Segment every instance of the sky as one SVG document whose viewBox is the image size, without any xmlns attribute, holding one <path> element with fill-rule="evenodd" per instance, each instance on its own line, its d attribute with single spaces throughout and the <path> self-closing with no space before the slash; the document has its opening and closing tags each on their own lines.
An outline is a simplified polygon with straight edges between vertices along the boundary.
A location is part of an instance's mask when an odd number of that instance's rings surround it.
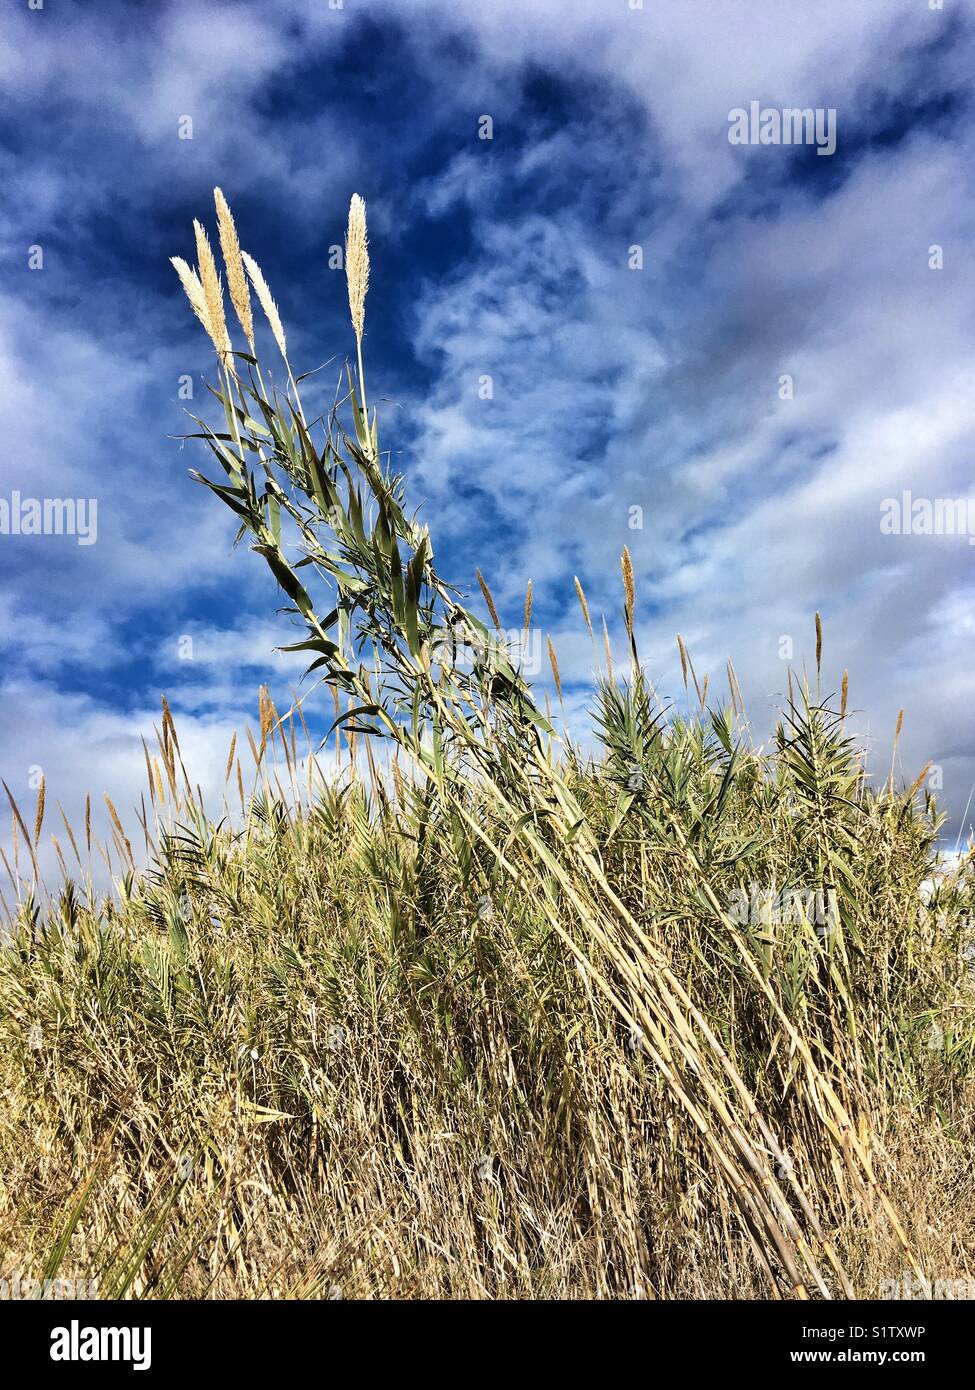
<svg viewBox="0 0 975 1390">
<path fill-rule="evenodd" d="M 343 277 L 330 263 L 354 191 L 367 200 L 372 264 L 364 349 L 383 442 L 433 533 L 441 573 L 466 590 L 481 567 L 507 626 L 517 627 L 531 577 L 537 626 L 557 647 L 570 726 L 583 735 L 594 659 L 572 587 L 576 574 L 623 651 L 619 553 L 628 546 L 636 574 L 639 651 L 662 699 L 681 704 L 678 631 L 719 704 L 732 658 L 757 740 L 770 734 L 787 691 L 787 671 L 814 664 L 814 613 L 823 615 L 823 690 L 836 691 L 847 668 L 851 704 L 876 782 L 888 773 L 898 711 L 905 710 L 895 768 L 908 783 L 931 761 L 930 783 L 949 813 L 945 842 L 970 834 L 975 767 L 975 554 L 968 537 L 883 524 L 906 490 L 923 504 L 975 496 L 974 6 L 961 0 L 679 0 L 348 0 L 99 2 L 15 0 L 0 27 L 0 427 L 0 774 L 30 816 L 39 772 L 76 824 L 87 792 L 128 811 L 143 790 L 143 750 L 167 694 L 194 780 L 218 803 L 231 731 L 253 723 L 261 683 L 286 707 L 303 668 L 274 647 L 295 640 L 258 558 L 233 548 L 233 517 L 187 475 L 206 463 L 201 445 L 179 441 L 214 369 L 210 345 L 189 312 L 168 257 L 193 259 L 192 218 L 214 227 L 212 188 L 221 186 L 279 304 L 299 371 L 338 362 L 353 349 Z M 83 534 L 11 534 L 14 498 L 95 500 L 98 530 Z M 756 113 L 811 108 L 835 141 L 734 140 Z"/>
</svg>

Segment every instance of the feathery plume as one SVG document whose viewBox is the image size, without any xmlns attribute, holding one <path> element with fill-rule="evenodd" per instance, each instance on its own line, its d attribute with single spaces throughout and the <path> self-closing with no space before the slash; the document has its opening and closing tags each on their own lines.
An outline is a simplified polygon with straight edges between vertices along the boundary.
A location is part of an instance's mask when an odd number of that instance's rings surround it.
<svg viewBox="0 0 975 1390">
<path fill-rule="evenodd" d="M 162 715 L 164 731 L 168 730 L 168 739 L 175 747 L 178 753 L 180 750 L 174 719 L 166 696 L 163 693 L 161 700 L 163 715 Z"/>
<path fill-rule="evenodd" d="M 42 774 L 40 781 L 38 791 L 33 842 L 33 847 L 36 853 L 37 849 L 45 812 L 45 780 Z"/>
<path fill-rule="evenodd" d="M 732 709 L 732 713 L 737 716 L 738 712 L 738 707 L 732 663 L 729 658 L 726 666 L 727 676 Z"/>
<path fill-rule="evenodd" d="M 933 765 L 933 762 L 929 761 L 924 767 L 912 785 L 905 798 L 907 802 L 910 802 L 921 786 Z"/>
<path fill-rule="evenodd" d="M 176 270 L 193 311 L 201 323 L 208 336 L 215 342 L 214 335 L 207 308 L 202 285 L 196 272 L 181 257 L 171 257 L 170 261 Z"/>
<path fill-rule="evenodd" d="M 549 659 L 556 687 L 561 702 L 563 698 L 559 669 L 555 649 L 552 642 L 551 637 L 547 635 L 547 646 Z"/>
<path fill-rule="evenodd" d="M 500 630 L 501 626 L 492 595 L 488 586 L 479 569 L 476 569 L 476 576 L 494 625 L 496 629 Z"/>
<path fill-rule="evenodd" d="M 273 724 L 269 691 L 265 685 L 261 685 L 259 689 L 259 706 L 262 747 L 266 740 L 268 735 L 271 731 Z"/>
<path fill-rule="evenodd" d="M 841 718 L 845 718 L 847 708 L 848 694 L 848 670 L 844 669 L 841 691 Z"/>
<path fill-rule="evenodd" d="M 635 594 L 632 563 L 628 548 L 624 546 L 621 558 L 621 565 L 625 594 L 625 614 L 627 630 L 632 639 L 633 633 L 633 616 L 635 600 Z"/>
<path fill-rule="evenodd" d="M 688 672 L 687 651 L 682 637 L 679 632 L 677 635 L 677 642 L 679 650 L 681 664 L 683 683 L 686 691 L 688 687 L 687 676 Z"/>
<path fill-rule="evenodd" d="M 248 253 L 241 251 L 241 257 L 262 308 L 265 314 L 282 357 L 287 361 L 286 339 L 278 310 L 260 268 L 252 257 Z"/>
<path fill-rule="evenodd" d="M 369 257 L 368 252 L 365 204 L 360 195 L 354 194 L 350 202 L 345 251 L 345 265 L 351 318 L 357 341 L 361 344 L 364 328 L 364 309 L 369 277 Z"/>
<path fill-rule="evenodd" d="M 211 337 L 219 357 L 225 366 L 230 366 L 232 359 L 232 346 L 224 311 L 222 284 L 206 231 L 197 219 L 193 223 L 196 240 L 199 275 L 211 330 Z"/>
<path fill-rule="evenodd" d="M 78 848 L 72 828 L 59 801 L 58 808 L 68 836 L 76 861 L 81 867 L 81 862 Z"/>
<path fill-rule="evenodd" d="M 612 657 L 612 650 L 605 616 L 603 616 L 602 622 L 604 645 L 608 677 L 609 681 L 612 683 L 614 679 Z"/>
<path fill-rule="evenodd" d="M 273 735 L 277 733 L 281 740 L 283 747 L 286 742 L 281 719 L 272 698 L 270 694 L 269 688 L 266 687 L 267 694 L 266 699 L 268 715 L 270 722 L 269 732 Z"/>
<path fill-rule="evenodd" d="M 112 822 L 125 848 L 130 863 L 134 865 L 134 859 L 131 845 L 125 832 L 115 807 L 108 795 L 104 792 L 103 796 L 109 811 Z"/>
<path fill-rule="evenodd" d="M 817 675 L 820 673 L 823 636 L 823 630 L 821 617 L 818 610 L 815 615 L 816 641 L 816 661 Z"/>
<path fill-rule="evenodd" d="M 732 699 L 735 713 L 744 716 L 745 710 L 743 698 L 740 686 L 733 663 L 729 659 L 728 666 L 729 683 L 732 695 Z"/>
<path fill-rule="evenodd" d="M 226 269 L 229 295 L 239 322 L 251 351 L 254 356 L 253 317 L 249 291 L 243 265 L 238 237 L 232 213 L 222 191 L 219 187 L 214 190 L 214 195 L 218 221 L 219 240 Z"/>
<path fill-rule="evenodd" d="M 237 736 L 236 731 L 234 731 L 231 742 L 228 757 L 225 775 L 225 786 L 229 781 L 230 775 L 233 767 L 236 745 Z"/>
<path fill-rule="evenodd" d="M 526 632 L 530 626 L 533 602 L 533 587 L 531 579 L 529 579 L 526 591 L 525 608 L 524 625 Z"/>
<path fill-rule="evenodd" d="M 594 636 L 587 603 L 584 592 L 578 577 L 574 577 L 574 581 L 575 587 L 589 633 L 592 639 Z"/>
<path fill-rule="evenodd" d="M 900 709 L 898 714 L 892 748 L 890 778 L 890 785 L 891 791 L 893 794 L 896 762 L 898 744 L 904 721 L 904 710 Z"/>
</svg>

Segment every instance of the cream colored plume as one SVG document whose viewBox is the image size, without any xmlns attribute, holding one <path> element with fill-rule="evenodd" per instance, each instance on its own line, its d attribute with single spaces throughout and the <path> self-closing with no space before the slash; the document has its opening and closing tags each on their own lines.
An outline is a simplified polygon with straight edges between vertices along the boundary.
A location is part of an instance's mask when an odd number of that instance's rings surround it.
<svg viewBox="0 0 975 1390">
<path fill-rule="evenodd" d="M 239 242 L 233 216 L 220 187 L 214 189 L 220 244 L 226 269 L 229 295 L 239 322 L 251 351 L 254 356 L 253 316 L 247 281 L 243 266 Z"/>
<path fill-rule="evenodd" d="M 354 193 L 350 203 L 345 253 L 345 263 L 350 311 L 357 342 L 361 344 L 364 327 L 365 300 L 368 288 L 369 266 L 365 204 L 360 195 Z"/>
<path fill-rule="evenodd" d="M 625 595 L 625 615 L 628 634 L 633 637 L 633 617 L 635 602 L 635 592 L 632 561 L 627 547 L 624 546 L 621 559 L 621 566 L 623 578 Z"/>
<path fill-rule="evenodd" d="M 254 259 L 247 252 L 241 252 L 242 259 L 258 299 L 263 309 L 282 357 L 287 361 L 287 355 L 285 334 L 278 310 L 260 268 Z"/>
<path fill-rule="evenodd" d="M 195 314 L 216 347 L 212 325 L 210 321 L 203 289 L 199 278 L 195 271 L 181 257 L 170 257 L 171 263 L 176 270 L 188 299 Z"/>
<path fill-rule="evenodd" d="M 214 256 L 205 230 L 199 221 L 194 220 L 194 229 L 196 240 L 199 279 L 201 283 L 211 329 L 211 338 L 224 366 L 230 366 L 232 361 L 232 346 L 225 318 L 222 287 Z"/>
</svg>

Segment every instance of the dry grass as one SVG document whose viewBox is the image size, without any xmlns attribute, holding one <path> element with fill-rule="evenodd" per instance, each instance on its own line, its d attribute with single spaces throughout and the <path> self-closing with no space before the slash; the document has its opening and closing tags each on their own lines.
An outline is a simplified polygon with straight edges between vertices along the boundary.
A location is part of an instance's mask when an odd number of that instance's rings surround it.
<svg viewBox="0 0 975 1390">
<path fill-rule="evenodd" d="M 78 1217 L 59 1272 L 99 1280 L 102 1292 L 160 1296 L 529 1297 L 767 1297 L 769 1274 L 714 1172 L 709 1146 L 660 1076 L 645 1041 L 601 994 L 593 976 L 611 973 L 578 923 L 563 943 L 528 884 L 507 878 L 430 795 L 400 778 L 401 800 L 379 783 L 370 800 L 348 764 L 337 785 L 315 777 L 298 798 L 290 788 L 291 728 L 270 732 L 244 826 L 214 829 L 180 788 L 181 767 L 172 740 L 157 756 L 174 774 L 158 826 L 182 822 L 179 832 L 161 833 L 149 878 L 130 878 L 120 907 L 92 909 L 69 888 L 33 932 L 26 906 L 16 942 L 0 962 L 1 1248 L 6 1266 L 36 1273 L 49 1268 L 63 1228 Z M 927 1048 L 927 1014 L 939 1001 L 971 1010 L 971 987 L 958 970 L 948 997 L 945 977 L 959 945 L 917 897 L 930 846 L 928 831 L 875 813 L 856 868 L 866 882 L 887 876 L 857 924 L 869 939 L 851 985 L 856 1015 L 873 1033 L 889 1075 L 870 1091 L 880 1170 L 922 1269 L 932 1278 L 975 1278 L 971 1189 L 971 1115 L 967 1057 Z M 658 844 L 628 835 L 606 850 L 606 872 L 707 1014 L 797 1165 L 815 1163 L 824 1149 L 795 1095 L 782 1094 L 790 1063 L 763 995 L 736 962 L 715 969 L 712 921 L 680 912 L 687 898 Z M 868 1296 L 906 1267 L 899 1243 L 876 1203 L 852 1214 L 816 1173 L 803 1175 L 854 1290 Z M 740 772 L 734 820 L 761 814 L 779 856 L 795 861 L 798 841 L 785 787 L 760 796 L 753 766 Z M 604 841 L 618 795 L 606 764 L 567 772 Z M 815 954 L 801 923 L 780 931 L 766 960 L 779 999 L 800 952 Z M 466 810 L 488 829 L 497 822 L 491 803 L 471 796 Z M 886 980 L 871 963 L 885 953 Z"/>
</svg>

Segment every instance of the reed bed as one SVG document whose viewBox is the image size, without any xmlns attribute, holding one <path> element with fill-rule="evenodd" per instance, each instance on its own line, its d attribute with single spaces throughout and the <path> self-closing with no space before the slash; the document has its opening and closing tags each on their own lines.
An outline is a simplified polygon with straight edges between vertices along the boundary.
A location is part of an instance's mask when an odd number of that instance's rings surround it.
<svg viewBox="0 0 975 1390">
<path fill-rule="evenodd" d="M 146 760 L 148 798 L 138 816 L 150 870 L 138 872 L 132 838 L 111 803 L 117 894 L 99 902 L 84 871 L 92 840 L 64 825 L 75 860 L 53 898 L 39 892 L 35 857 L 45 809 L 40 798 L 32 836 L 15 802 L 10 943 L 0 955 L 0 1253 L 8 1266 L 98 1279 L 103 1294 L 157 1297 L 871 1297 L 885 1278 L 967 1278 L 975 1274 L 970 1164 L 975 997 L 971 859 L 942 874 L 935 868 L 941 814 L 922 785 L 872 787 L 846 726 L 847 682 L 837 703 L 820 689 L 823 628 L 816 615 L 816 673 L 794 684 L 772 745 L 754 743 L 733 669 L 719 704 L 678 638 L 688 703 L 682 718 L 662 706 L 639 659 L 633 562 L 621 557 L 626 658 L 606 657 L 592 696 L 599 748 L 588 754 L 554 731 L 505 640 L 488 583 L 477 573 L 489 627 L 437 573 L 430 532 L 407 514 L 404 481 L 390 471 L 367 400 L 362 348 L 370 261 L 363 201 L 353 198 L 345 258 L 356 356 L 325 409 L 291 368 L 281 317 L 257 261 L 241 249 L 228 203 L 216 190 L 217 226 L 230 300 L 248 350 L 233 349 L 215 257 L 202 224 L 195 223 L 198 268 L 173 261 L 193 309 L 215 347 L 221 422 L 196 421 L 221 476 L 194 475 L 227 505 L 278 583 L 310 666 L 305 693 L 282 713 L 262 690 L 257 728 L 228 750 L 226 801 L 217 820 L 194 789 L 168 705 Z M 319 763 L 303 710 L 327 697 L 338 762 Z M 283 391 L 257 352 L 252 288 L 284 365 Z M 590 605 L 575 579 L 583 620 L 594 638 Z"/>
</svg>

